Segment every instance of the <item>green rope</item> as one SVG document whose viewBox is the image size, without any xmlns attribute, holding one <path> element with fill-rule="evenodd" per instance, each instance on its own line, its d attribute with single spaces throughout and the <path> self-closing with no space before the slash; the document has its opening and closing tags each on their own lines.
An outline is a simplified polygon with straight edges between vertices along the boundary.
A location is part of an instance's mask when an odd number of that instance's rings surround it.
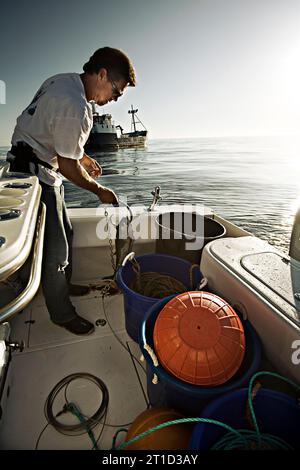
<svg viewBox="0 0 300 470">
<path fill-rule="evenodd" d="M 229 432 L 218 441 L 211 449 L 216 450 L 249 449 L 249 450 L 268 449 L 292 450 L 293 448 L 281 438 L 268 434 L 261 434 L 258 425 L 254 410 L 252 394 L 253 385 L 257 377 L 264 375 L 272 376 L 280 379 L 290 384 L 300 391 L 300 386 L 292 381 L 276 373 L 265 371 L 254 373 L 249 383 L 248 392 L 248 400 L 251 416 L 255 427 L 255 431 L 246 429 L 236 430 L 226 424 L 216 420 L 205 418 L 184 418 L 166 422 L 149 429 L 127 441 L 121 444 L 115 448 L 115 439 L 113 443 L 113 449 L 120 450 L 141 438 L 146 436 L 155 431 L 172 425 L 184 423 L 199 422 L 211 424 L 221 427 Z"/>
<path fill-rule="evenodd" d="M 78 407 L 72 402 L 71 402 L 66 405 L 66 410 L 70 412 L 75 416 L 77 417 L 79 421 L 83 424 L 87 424 L 86 423 L 84 416 L 81 413 Z M 93 449 L 99 450 L 96 439 L 95 438 L 92 430 L 87 426 L 86 425 L 86 429 L 89 436 L 93 444 Z"/>
<path fill-rule="evenodd" d="M 239 430 L 240 436 L 236 439 L 231 433 L 224 436 L 216 443 L 211 447 L 211 450 L 278 450 L 293 450 L 292 446 L 291 446 L 282 439 L 276 436 L 269 434 L 265 434 L 261 435 L 259 441 L 257 441 L 257 435 L 254 431 L 241 429 L 243 430 Z M 245 444 L 245 439 L 246 441 L 246 447 Z"/>
<path fill-rule="evenodd" d="M 144 437 L 153 432 L 160 429 L 177 424 L 185 423 L 202 422 L 213 424 L 220 426 L 224 428 L 230 432 L 236 434 L 240 438 L 240 433 L 236 430 L 225 424 L 218 421 L 209 419 L 201 418 L 184 418 L 170 421 L 158 425 L 148 430 L 147 430 L 140 434 L 121 444 L 112 450 L 120 450 L 132 443 L 143 437 Z"/>
<path fill-rule="evenodd" d="M 276 373 L 272 372 L 265 371 L 261 371 L 254 374 L 251 379 L 249 384 L 248 393 L 248 401 L 251 415 L 257 436 L 257 440 L 259 444 L 260 444 L 262 437 L 261 433 L 260 433 L 257 421 L 255 414 L 253 405 L 252 392 L 253 385 L 256 379 L 260 376 L 265 375 L 272 376 L 279 379 L 284 381 L 289 384 L 293 386 L 298 390 L 300 391 L 300 386 L 295 383 L 287 378 L 280 375 Z"/>
</svg>

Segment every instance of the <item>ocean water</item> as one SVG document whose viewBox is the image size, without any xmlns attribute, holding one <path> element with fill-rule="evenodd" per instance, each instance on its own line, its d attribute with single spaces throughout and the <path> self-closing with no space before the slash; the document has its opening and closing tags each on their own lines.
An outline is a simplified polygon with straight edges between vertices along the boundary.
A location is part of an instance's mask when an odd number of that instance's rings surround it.
<svg viewBox="0 0 300 470">
<path fill-rule="evenodd" d="M 287 252 L 295 212 L 299 203 L 300 187 L 300 138 L 260 137 L 234 138 L 164 139 L 149 141 L 148 149 L 126 149 L 111 153 L 101 153 L 93 155 L 103 168 L 103 174 L 99 181 L 103 185 L 111 188 L 120 196 L 126 197 L 129 204 L 141 204 L 149 206 L 152 200 L 151 192 L 157 184 L 161 186 L 162 204 L 184 203 L 189 204 L 205 204 L 224 217 L 265 240 Z M 97 207 L 99 202 L 96 196 L 65 181 L 65 196 L 68 207 Z M 0 146 L 0 159 L 6 154 L 7 148 Z"/>
</svg>

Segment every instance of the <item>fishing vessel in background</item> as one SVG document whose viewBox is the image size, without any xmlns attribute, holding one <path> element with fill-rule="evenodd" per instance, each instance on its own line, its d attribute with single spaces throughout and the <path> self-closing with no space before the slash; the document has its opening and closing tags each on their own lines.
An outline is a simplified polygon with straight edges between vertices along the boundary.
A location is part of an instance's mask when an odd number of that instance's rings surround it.
<svg viewBox="0 0 300 470">
<path fill-rule="evenodd" d="M 123 129 L 120 125 L 116 126 L 120 131 L 121 135 L 118 138 L 118 142 L 119 148 L 145 148 L 147 145 L 147 136 L 148 132 L 146 128 L 137 115 L 138 109 L 133 109 L 133 105 L 131 105 L 131 109 L 127 112 L 131 115 L 132 120 L 131 121 L 131 131 L 127 133 L 123 133 Z M 138 124 L 142 126 L 144 130 L 138 130 L 137 127 Z"/>
<path fill-rule="evenodd" d="M 93 126 L 90 135 L 84 149 L 88 152 L 91 151 L 116 151 L 119 147 L 116 128 L 110 114 L 104 114 L 100 115 L 97 111 L 94 103 L 92 103 L 93 111 Z"/>
<path fill-rule="evenodd" d="M 112 152 L 125 148 L 145 148 L 147 145 L 147 136 L 148 132 L 144 125 L 137 116 L 138 109 L 134 109 L 131 104 L 131 110 L 128 111 L 132 118 L 131 123 L 131 131 L 125 134 L 121 125 L 115 126 L 111 114 L 101 114 L 97 111 L 94 102 L 93 105 L 93 126 L 87 142 L 84 149 L 88 152 Z M 143 126 L 142 130 L 137 129 L 138 125 Z M 120 135 L 117 134 L 117 128 L 120 132 Z"/>
</svg>

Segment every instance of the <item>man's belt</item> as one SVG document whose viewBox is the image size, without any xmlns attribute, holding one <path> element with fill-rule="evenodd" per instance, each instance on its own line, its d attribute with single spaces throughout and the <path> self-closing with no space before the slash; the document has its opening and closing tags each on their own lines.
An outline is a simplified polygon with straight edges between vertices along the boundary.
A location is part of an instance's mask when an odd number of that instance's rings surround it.
<svg viewBox="0 0 300 470">
<path fill-rule="evenodd" d="M 35 166 L 35 173 L 38 174 L 38 169 L 37 165 L 41 165 L 54 171 L 58 170 L 48 163 L 38 158 L 35 154 L 31 146 L 24 142 L 17 142 L 17 144 L 12 146 L 10 152 L 15 158 L 11 164 L 11 171 L 30 172 L 29 163 L 33 163 Z"/>
</svg>

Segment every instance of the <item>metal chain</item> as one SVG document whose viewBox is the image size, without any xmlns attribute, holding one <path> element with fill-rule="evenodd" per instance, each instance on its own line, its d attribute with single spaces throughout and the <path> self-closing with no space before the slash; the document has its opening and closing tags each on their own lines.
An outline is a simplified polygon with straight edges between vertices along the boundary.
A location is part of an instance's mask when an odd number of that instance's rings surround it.
<svg viewBox="0 0 300 470">
<path fill-rule="evenodd" d="M 107 210 L 105 208 L 105 215 L 107 222 L 109 241 L 110 255 L 111 259 L 111 263 L 115 276 L 116 270 L 116 264 L 114 258 L 115 255 L 113 247 L 113 243 L 111 237 L 110 227 L 109 223 L 108 214 Z M 112 278 L 111 280 L 107 280 L 105 284 L 102 288 L 98 289 L 98 285 L 94 285 L 93 288 L 97 290 L 99 290 L 100 294 L 103 298 L 110 295 L 110 290 L 111 286 L 116 287 L 115 281 Z"/>
<path fill-rule="evenodd" d="M 107 296 L 111 294 L 109 293 L 112 282 L 113 281 L 108 281 L 106 285 L 101 289 L 100 293 L 103 299 L 106 295 Z"/>
<path fill-rule="evenodd" d="M 108 217 L 108 213 L 106 209 L 105 210 L 105 218 L 106 216 L 108 230 L 109 244 L 110 251 L 111 263 L 114 273 L 115 275 L 116 271 L 116 267 L 115 254 L 111 237 L 110 226 Z"/>
</svg>

